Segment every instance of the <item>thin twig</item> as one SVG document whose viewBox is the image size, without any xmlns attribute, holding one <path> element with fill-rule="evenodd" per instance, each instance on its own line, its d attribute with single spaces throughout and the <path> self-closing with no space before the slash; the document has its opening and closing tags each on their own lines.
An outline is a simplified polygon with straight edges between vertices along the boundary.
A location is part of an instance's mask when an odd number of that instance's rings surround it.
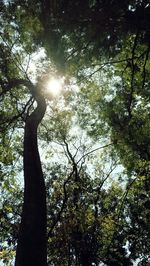
<svg viewBox="0 0 150 266">
<path fill-rule="evenodd" d="M 90 151 L 84 154 L 77 162 L 77 164 L 85 157 L 92 153 L 96 151 L 110 146 L 114 144 L 115 143 L 111 143 L 107 144 L 103 146 L 101 146 Z"/>
</svg>

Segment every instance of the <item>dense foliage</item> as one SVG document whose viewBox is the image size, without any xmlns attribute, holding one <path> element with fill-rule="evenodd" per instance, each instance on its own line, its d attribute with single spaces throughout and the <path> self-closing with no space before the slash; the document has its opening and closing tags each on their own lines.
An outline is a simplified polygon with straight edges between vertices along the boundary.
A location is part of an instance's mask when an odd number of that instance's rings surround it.
<svg viewBox="0 0 150 266">
<path fill-rule="evenodd" d="M 150 243 L 150 141 L 150 85 L 149 81 L 150 75 L 150 6 L 149 1 L 144 0 L 140 1 L 111 1 L 85 0 L 81 6 L 81 1 L 29 1 L 10 0 L 1 2 L 0 31 L 0 94 L 1 98 L 0 123 L 0 166 L 1 196 L 2 200 L 0 213 L 1 219 L 1 240 L 0 255 L 4 265 L 13 265 L 17 242 L 23 196 L 23 130 L 28 116 L 36 108 L 35 99 L 26 85 L 29 81 L 41 88 L 47 104 L 47 111 L 40 125 L 38 133 L 39 146 L 46 185 L 47 201 L 47 213 L 48 265 L 107 265 L 133 265 L 137 259 L 138 265 L 149 265 L 150 261 L 149 247 Z M 46 90 L 46 81 L 52 76 L 64 78 L 63 88 L 59 96 L 55 97 Z"/>
</svg>

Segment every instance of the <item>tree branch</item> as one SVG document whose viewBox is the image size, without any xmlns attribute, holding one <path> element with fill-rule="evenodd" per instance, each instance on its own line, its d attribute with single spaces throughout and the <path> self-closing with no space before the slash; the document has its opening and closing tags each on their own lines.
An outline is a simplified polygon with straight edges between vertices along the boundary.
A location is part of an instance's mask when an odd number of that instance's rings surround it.
<svg viewBox="0 0 150 266">
<path fill-rule="evenodd" d="M 90 151 L 85 154 L 78 160 L 77 164 L 85 157 L 92 153 L 96 151 L 110 146 L 114 144 L 115 143 L 111 143 L 107 144 L 103 146 L 96 148 Z"/>
</svg>

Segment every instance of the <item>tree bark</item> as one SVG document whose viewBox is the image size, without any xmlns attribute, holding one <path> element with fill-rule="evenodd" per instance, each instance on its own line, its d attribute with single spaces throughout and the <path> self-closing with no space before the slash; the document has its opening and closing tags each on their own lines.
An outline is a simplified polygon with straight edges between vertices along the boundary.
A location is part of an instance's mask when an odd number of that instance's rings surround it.
<svg viewBox="0 0 150 266">
<path fill-rule="evenodd" d="M 24 141 L 24 152 L 23 156 L 24 164 L 24 201 L 18 240 L 15 266 L 47 266 L 47 248 L 46 225 L 46 192 L 45 185 L 38 148 L 37 137 L 37 130 L 40 123 L 45 113 L 46 109 L 46 105 L 44 97 L 38 93 L 35 98 L 37 103 L 37 107 L 33 112 L 27 119 L 25 124 Z"/>
</svg>

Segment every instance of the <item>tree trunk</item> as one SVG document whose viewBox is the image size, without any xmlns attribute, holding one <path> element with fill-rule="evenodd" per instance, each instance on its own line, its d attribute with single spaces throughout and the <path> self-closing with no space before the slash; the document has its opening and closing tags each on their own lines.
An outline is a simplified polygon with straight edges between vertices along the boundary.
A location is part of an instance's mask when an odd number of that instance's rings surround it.
<svg viewBox="0 0 150 266">
<path fill-rule="evenodd" d="M 37 106 L 31 115 L 27 118 L 25 126 L 24 141 L 24 201 L 18 240 L 15 266 L 47 266 L 47 251 L 46 224 L 46 192 L 39 153 L 38 149 L 37 136 L 37 129 L 45 113 L 46 109 L 46 105 L 45 100 L 42 95 L 36 95 Z"/>
</svg>

